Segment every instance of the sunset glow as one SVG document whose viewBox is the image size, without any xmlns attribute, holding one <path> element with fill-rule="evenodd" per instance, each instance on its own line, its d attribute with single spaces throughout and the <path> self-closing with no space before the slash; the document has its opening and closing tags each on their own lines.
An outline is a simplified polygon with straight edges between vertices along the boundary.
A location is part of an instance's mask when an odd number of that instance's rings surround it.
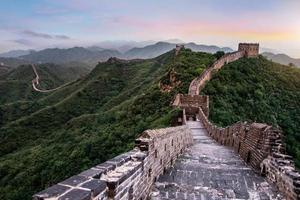
<svg viewBox="0 0 300 200">
<path fill-rule="evenodd" d="M 263 47 L 275 49 L 300 58 L 300 0 L 266 0 L 262 1 L 256 0 L 230 0 L 226 1 L 218 0 L 188 0 L 184 1 L 176 0 L 157 1 L 133 0 L 129 3 L 122 0 L 93 0 L 89 1 L 79 0 L 72 1 L 66 0 L 36 0 L 20 1 L 2 0 L 0 10 L 0 16 L 1 52 L 12 49 L 44 48 L 49 46 L 68 47 L 74 45 L 92 44 L 96 42 L 108 40 L 132 40 L 136 41 L 151 40 L 166 40 L 172 38 L 177 38 L 189 42 L 235 47 L 239 41 L 253 41 L 261 43 Z"/>
</svg>

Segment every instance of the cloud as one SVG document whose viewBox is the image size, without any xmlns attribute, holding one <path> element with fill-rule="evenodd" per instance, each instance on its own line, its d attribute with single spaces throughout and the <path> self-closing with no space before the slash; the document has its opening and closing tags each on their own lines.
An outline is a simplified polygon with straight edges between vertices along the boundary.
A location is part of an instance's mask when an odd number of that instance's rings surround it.
<svg viewBox="0 0 300 200">
<path fill-rule="evenodd" d="M 66 40 L 71 39 L 71 38 L 65 35 L 55 35 L 54 37 L 57 39 L 61 39 Z"/>
<path fill-rule="evenodd" d="M 35 37 L 47 39 L 51 39 L 52 37 L 51 35 L 42 33 L 38 33 L 33 31 L 27 30 L 26 30 L 22 32 L 23 34 L 31 37 Z"/>
<path fill-rule="evenodd" d="M 37 38 L 50 39 L 54 39 L 67 40 L 71 38 L 65 35 L 52 35 L 44 33 L 39 33 L 34 31 L 28 30 L 24 30 L 26 31 L 22 31 L 22 35 L 23 34 L 27 36 Z"/>
<path fill-rule="evenodd" d="M 17 39 L 12 41 L 18 44 L 29 46 L 33 45 L 33 44 L 30 40 L 22 39 Z"/>
<path fill-rule="evenodd" d="M 43 15 L 54 15 L 65 14 L 69 11 L 68 10 L 63 8 L 59 8 L 48 6 L 42 5 L 44 6 L 38 6 L 36 9 L 36 14 Z"/>
</svg>

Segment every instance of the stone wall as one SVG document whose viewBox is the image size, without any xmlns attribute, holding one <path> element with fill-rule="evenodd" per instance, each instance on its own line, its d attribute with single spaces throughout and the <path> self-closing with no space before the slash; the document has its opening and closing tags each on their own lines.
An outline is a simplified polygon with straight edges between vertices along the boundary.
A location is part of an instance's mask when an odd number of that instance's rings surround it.
<svg viewBox="0 0 300 200">
<path fill-rule="evenodd" d="M 194 108 L 196 104 L 192 100 L 195 94 L 200 103 L 202 97 L 198 97 L 201 89 L 206 85 L 204 84 L 212 78 L 212 72 L 221 69 L 225 64 L 239 59 L 243 57 L 254 57 L 258 55 L 259 51 L 259 44 L 241 43 L 237 52 L 226 54 L 218 60 L 216 61 L 197 78 L 191 82 L 188 95 L 184 97 L 180 96 L 176 97 L 174 104 L 178 106 L 182 98 L 183 99 L 188 99 L 184 102 L 187 104 L 191 103 L 192 107 L 186 106 L 184 108 L 184 113 L 187 117 L 193 115 L 202 122 L 211 137 L 221 144 L 232 147 L 244 160 L 248 164 L 258 171 L 259 171 L 271 181 L 275 183 L 280 191 L 285 195 L 288 200 L 295 200 L 300 199 L 300 173 L 295 168 L 295 166 L 291 156 L 285 154 L 285 150 L 281 131 L 266 124 L 256 123 L 239 122 L 230 126 L 224 128 L 220 128 L 212 124 L 208 119 L 208 104 L 205 109 L 199 104 L 198 109 Z M 207 105 L 208 103 L 208 96 L 204 96 L 202 99 L 207 98 Z"/>
<path fill-rule="evenodd" d="M 136 141 L 136 147 L 130 151 L 89 169 L 83 172 L 57 184 L 33 196 L 34 200 L 56 200 L 61 199 L 86 200 L 125 199 L 146 199 L 153 183 L 166 169 L 172 166 L 177 157 L 189 146 L 192 144 L 192 137 L 190 129 L 186 126 L 178 126 L 169 128 L 153 130 L 148 130 L 142 133 L 140 137 Z"/>
<path fill-rule="evenodd" d="M 199 108 L 198 118 L 207 130 L 209 135 L 219 143 L 233 148 L 241 157 L 244 161 L 265 176 L 271 181 L 275 183 L 280 191 L 285 195 L 288 200 L 295 200 L 300 199 L 300 173 L 295 168 L 295 166 L 291 156 L 286 155 L 285 148 L 284 149 L 282 134 L 280 130 L 266 124 L 256 123 L 239 122 L 233 125 L 224 128 L 220 128 L 212 124 L 208 119 L 205 113 Z"/>
<path fill-rule="evenodd" d="M 226 54 L 219 59 L 217 60 L 207 69 L 198 77 L 194 79 L 191 83 L 189 87 L 189 94 L 192 95 L 199 95 L 200 90 L 205 86 L 205 83 L 211 79 L 213 71 L 217 71 L 221 69 L 225 64 L 235 61 L 245 56 L 245 51 L 237 51 L 235 52 Z"/>
</svg>

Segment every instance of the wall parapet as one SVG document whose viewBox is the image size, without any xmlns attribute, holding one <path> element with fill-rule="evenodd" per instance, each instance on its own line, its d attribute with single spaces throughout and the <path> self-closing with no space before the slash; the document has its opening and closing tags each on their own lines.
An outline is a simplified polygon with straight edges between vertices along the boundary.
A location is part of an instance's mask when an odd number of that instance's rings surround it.
<svg viewBox="0 0 300 200">
<path fill-rule="evenodd" d="M 33 200 L 58 200 L 65 199 L 84 200 L 129 199 L 146 199 L 153 183 L 165 170 L 174 164 L 175 160 L 187 147 L 193 143 L 191 131 L 187 126 L 179 126 L 162 129 L 148 130 L 144 131 L 136 141 L 136 145 L 134 149 L 96 166 L 89 169 L 77 175 L 71 177 L 66 180 L 61 182 L 38 193 L 33 196 Z"/>
<path fill-rule="evenodd" d="M 209 135 L 219 143 L 223 145 L 232 147 L 241 157 L 244 161 L 258 171 L 269 180 L 277 185 L 278 189 L 285 195 L 288 200 L 295 200 L 300 199 L 300 173 L 296 169 L 291 156 L 286 155 L 286 151 L 284 146 L 282 133 L 280 129 L 275 128 L 266 124 L 258 123 L 238 122 L 230 126 L 223 128 L 218 127 L 211 123 L 200 107 L 199 109 L 198 117 L 200 121 L 202 121 L 203 125 L 207 130 Z"/>
<path fill-rule="evenodd" d="M 196 112 L 200 106 L 206 115 L 207 117 L 209 113 L 209 96 L 205 95 L 191 95 L 177 94 L 174 101 L 173 102 L 172 106 L 174 107 L 178 107 L 184 110 L 186 115 L 187 115 L 192 112 L 193 114 L 195 111 L 196 108 Z"/>
<path fill-rule="evenodd" d="M 245 51 L 235 51 L 237 52 L 228 53 L 223 56 L 219 59 L 214 62 L 211 66 L 204 71 L 203 71 L 201 75 L 194 79 L 191 83 L 189 87 L 189 94 L 192 95 L 199 95 L 199 91 L 204 87 L 205 83 L 211 79 L 212 77 L 212 72 L 220 70 L 225 64 L 235 61 L 245 56 Z"/>
</svg>

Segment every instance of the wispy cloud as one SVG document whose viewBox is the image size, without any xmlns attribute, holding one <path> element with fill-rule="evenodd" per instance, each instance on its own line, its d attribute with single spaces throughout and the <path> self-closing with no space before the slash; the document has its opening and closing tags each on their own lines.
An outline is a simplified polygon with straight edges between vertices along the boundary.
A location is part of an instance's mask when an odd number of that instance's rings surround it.
<svg viewBox="0 0 300 200">
<path fill-rule="evenodd" d="M 28 46 L 34 45 L 33 44 L 33 42 L 29 40 L 23 39 L 17 39 L 12 41 L 15 43 L 23 45 Z"/>
<path fill-rule="evenodd" d="M 26 36 L 39 38 L 48 39 L 56 39 L 67 40 L 71 38 L 65 35 L 54 35 L 43 33 L 41 33 L 29 30 L 24 30 L 26 31 L 22 31 L 22 34 L 26 35 Z"/>
</svg>

